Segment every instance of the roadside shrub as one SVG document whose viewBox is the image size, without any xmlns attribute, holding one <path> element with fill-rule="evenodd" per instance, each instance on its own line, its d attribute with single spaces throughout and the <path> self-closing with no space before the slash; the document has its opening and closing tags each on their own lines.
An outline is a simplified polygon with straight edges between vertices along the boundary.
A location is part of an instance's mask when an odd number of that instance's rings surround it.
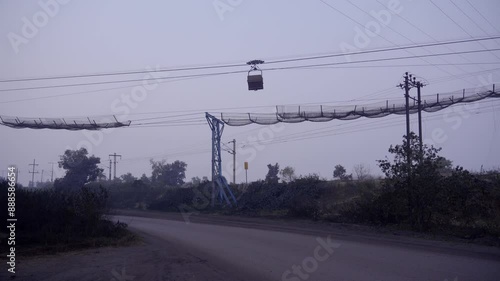
<svg viewBox="0 0 500 281">
<path fill-rule="evenodd" d="M 257 181 L 251 183 L 248 187 L 246 191 L 242 195 L 239 200 L 238 205 L 240 210 L 248 212 L 255 212 L 261 210 L 276 210 L 284 208 L 285 203 L 283 195 L 286 190 L 286 185 L 281 183 L 270 183 L 263 181 Z"/>
<path fill-rule="evenodd" d="M 135 180 L 137 181 L 124 183 L 118 182 L 104 183 L 104 186 L 108 192 L 109 196 L 108 200 L 110 208 L 121 209 L 147 209 L 152 202 L 162 197 L 166 191 L 171 188 L 160 186 L 146 184 L 140 180 Z"/>
<path fill-rule="evenodd" d="M 320 217 L 320 211 L 319 200 L 323 191 L 320 187 L 321 180 L 316 177 L 303 177 L 305 178 L 300 178 L 288 184 L 283 200 L 288 203 L 287 208 L 289 211 L 289 215 L 299 217 L 317 219 Z"/>
<path fill-rule="evenodd" d="M 188 205 L 188 206 L 192 205 L 195 197 L 195 193 L 192 188 L 169 188 L 163 193 L 161 197 L 151 203 L 149 209 L 153 210 L 170 211 L 175 212 L 179 211 L 179 207 L 182 205 Z"/>
<path fill-rule="evenodd" d="M 18 221 L 16 224 L 17 242 L 22 245 L 46 245 L 80 243 L 88 238 L 105 237 L 111 237 L 118 234 L 125 226 L 121 224 L 115 224 L 107 220 L 105 216 L 107 209 L 107 191 L 101 187 L 90 187 L 86 186 L 78 190 L 31 189 L 17 188 L 15 193 L 16 201 L 16 217 Z M 4 181 L 0 186 L 0 202 L 6 202 L 7 190 L 7 185 Z M 1 212 L 0 219 L 6 220 L 7 212 Z"/>
</svg>

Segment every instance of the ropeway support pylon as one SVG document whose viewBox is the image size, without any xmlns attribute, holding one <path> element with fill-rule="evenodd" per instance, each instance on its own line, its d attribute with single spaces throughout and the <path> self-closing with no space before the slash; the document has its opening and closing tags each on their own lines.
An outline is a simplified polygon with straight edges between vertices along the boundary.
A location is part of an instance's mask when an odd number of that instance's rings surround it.
<svg viewBox="0 0 500 281">
<path fill-rule="evenodd" d="M 237 201 L 226 180 L 222 175 L 221 154 L 221 137 L 223 132 L 224 126 L 224 122 L 206 112 L 206 118 L 212 132 L 212 186 L 211 203 L 213 207 L 215 204 L 215 199 L 217 196 L 220 203 L 225 202 L 228 206 L 237 205 Z"/>
</svg>

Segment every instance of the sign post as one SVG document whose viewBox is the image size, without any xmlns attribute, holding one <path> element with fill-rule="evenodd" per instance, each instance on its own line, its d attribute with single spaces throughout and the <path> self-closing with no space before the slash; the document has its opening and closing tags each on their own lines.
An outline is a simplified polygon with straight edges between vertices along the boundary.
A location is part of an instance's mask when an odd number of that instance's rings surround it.
<svg viewBox="0 0 500 281">
<path fill-rule="evenodd" d="M 248 162 L 244 162 L 244 167 L 246 175 L 246 185 L 248 185 Z"/>
</svg>

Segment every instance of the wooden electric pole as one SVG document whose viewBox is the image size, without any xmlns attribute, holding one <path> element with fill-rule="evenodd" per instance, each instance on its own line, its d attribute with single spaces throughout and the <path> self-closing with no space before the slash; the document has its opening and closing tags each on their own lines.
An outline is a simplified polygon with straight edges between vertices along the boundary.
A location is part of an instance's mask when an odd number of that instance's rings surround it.
<svg viewBox="0 0 500 281">
<path fill-rule="evenodd" d="M 410 140 L 411 142 L 410 133 L 410 122 L 409 101 L 410 98 L 409 93 L 411 84 L 410 83 L 412 76 L 412 75 L 407 72 L 406 72 L 404 76 L 404 84 L 399 84 L 400 88 L 404 89 L 405 92 L 404 97 L 405 95 L 406 117 L 406 146 L 407 162 L 408 174 L 410 174 L 411 164 L 411 145 Z"/>
<path fill-rule="evenodd" d="M 427 85 L 425 84 L 420 81 L 416 81 L 416 79 L 414 76 L 412 83 L 413 86 L 417 88 L 417 94 L 418 114 L 419 135 L 419 140 L 420 156 L 423 157 L 423 136 L 422 117 L 422 107 L 421 92 L 421 88 Z"/>
<path fill-rule="evenodd" d="M 120 160 L 122 156 L 120 155 L 118 155 L 115 153 L 108 156 L 115 158 L 114 159 L 113 163 L 114 165 L 114 178 L 112 179 L 116 179 L 116 166 L 117 162 L 116 158 L 119 157 L 120 157 Z"/>
<path fill-rule="evenodd" d="M 57 164 L 53 162 L 49 162 L 49 165 L 50 163 L 52 167 L 51 170 L 51 182 L 53 182 L 54 170 L 54 164 Z"/>
<path fill-rule="evenodd" d="M 30 171 L 28 172 L 32 174 L 32 180 L 30 184 L 29 183 L 29 187 L 33 187 L 35 186 L 34 183 L 34 175 L 40 172 L 36 171 L 35 173 L 35 167 L 39 165 L 35 163 L 37 162 L 36 161 L 34 158 L 33 164 L 29 164 L 29 166 L 32 166 L 32 171 Z"/>
</svg>

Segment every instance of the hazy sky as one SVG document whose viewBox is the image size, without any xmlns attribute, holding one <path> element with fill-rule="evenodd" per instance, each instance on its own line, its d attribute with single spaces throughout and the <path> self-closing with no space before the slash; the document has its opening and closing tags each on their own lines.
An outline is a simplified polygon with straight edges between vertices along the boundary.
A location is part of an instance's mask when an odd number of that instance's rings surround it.
<svg viewBox="0 0 500 281">
<path fill-rule="evenodd" d="M 254 59 L 267 60 L 344 52 L 347 45 L 362 50 L 496 35 L 500 35 L 499 0 L 480 0 L 434 1 L 441 11 L 429 1 L 404 0 L 351 1 L 287 0 L 217 0 L 138 1 L 56 0 L 25 1 L 0 0 L 0 80 L 190 66 L 241 63 Z M 131 120 L 135 123 L 167 121 L 169 126 L 134 127 L 105 131 L 100 134 L 78 131 L 16 129 L 0 126 L 0 170 L 6 170 L 8 164 L 16 164 L 21 171 L 21 182 L 27 185 L 29 164 L 36 158 L 39 181 L 43 169 L 45 181 L 50 177 L 50 162 L 57 162 L 64 150 L 90 143 L 89 152 L 101 158 L 104 168 L 108 163 L 108 155 L 116 152 L 124 156 L 118 163 L 118 175 L 130 172 L 136 176 L 150 173 L 149 159 L 188 162 L 187 177 L 210 175 L 210 152 L 211 132 L 207 124 L 202 122 L 205 112 L 273 112 L 275 105 L 312 103 L 334 105 L 367 104 L 388 99 L 403 99 L 403 92 L 395 86 L 407 70 L 430 82 L 422 91 L 426 95 L 480 87 L 500 81 L 500 51 L 472 54 L 434 57 L 365 64 L 351 64 L 335 68 L 264 71 L 265 90 L 254 92 L 247 91 L 246 73 L 157 83 L 153 80 L 126 83 L 0 92 L 0 115 L 27 117 L 57 117 L 115 115 L 122 120 Z M 237 140 L 237 163 L 250 162 L 249 180 L 264 178 L 269 162 L 294 167 L 297 174 L 315 173 L 331 179 L 334 165 L 343 164 L 349 172 L 358 163 L 369 165 L 373 174 L 381 174 L 375 160 L 385 157 L 389 145 L 400 143 L 405 130 L 404 115 L 383 118 L 279 125 L 272 128 L 256 125 L 225 128 L 223 141 Z M 442 155 L 465 168 L 475 170 L 499 167 L 500 104 L 499 100 L 487 100 L 472 106 L 458 106 L 440 112 L 424 115 L 424 139 L 443 148 Z M 161 77 L 227 71 L 217 70 L 179 72 L 23 82 L 0 83 L 0 90 L 36 86 Z M 358 60 L 493 48 L 499 48 L 500 40 L 421 49 L 352 56 L 351 60 Z M 226 178 L 230 179 L 232 156 L 225 151 L 223 161 Z M 311 63 L 344 62 L 350 58 L 340 57 Z M 181 117 L 141 121 L 133 120 L 182 115 Z M 237 182 L 245 181 L 244 171 L 237 175 Z M 417 131 L 416 115 L 412 115 L 412 128 Z M 64 171 L 56 169 L 55 175 L 61 177 Z M 272 141 L 264 145 L 255 140 Z M 370 16 L 370 11 L 379 21 Z"/>
</svg>

